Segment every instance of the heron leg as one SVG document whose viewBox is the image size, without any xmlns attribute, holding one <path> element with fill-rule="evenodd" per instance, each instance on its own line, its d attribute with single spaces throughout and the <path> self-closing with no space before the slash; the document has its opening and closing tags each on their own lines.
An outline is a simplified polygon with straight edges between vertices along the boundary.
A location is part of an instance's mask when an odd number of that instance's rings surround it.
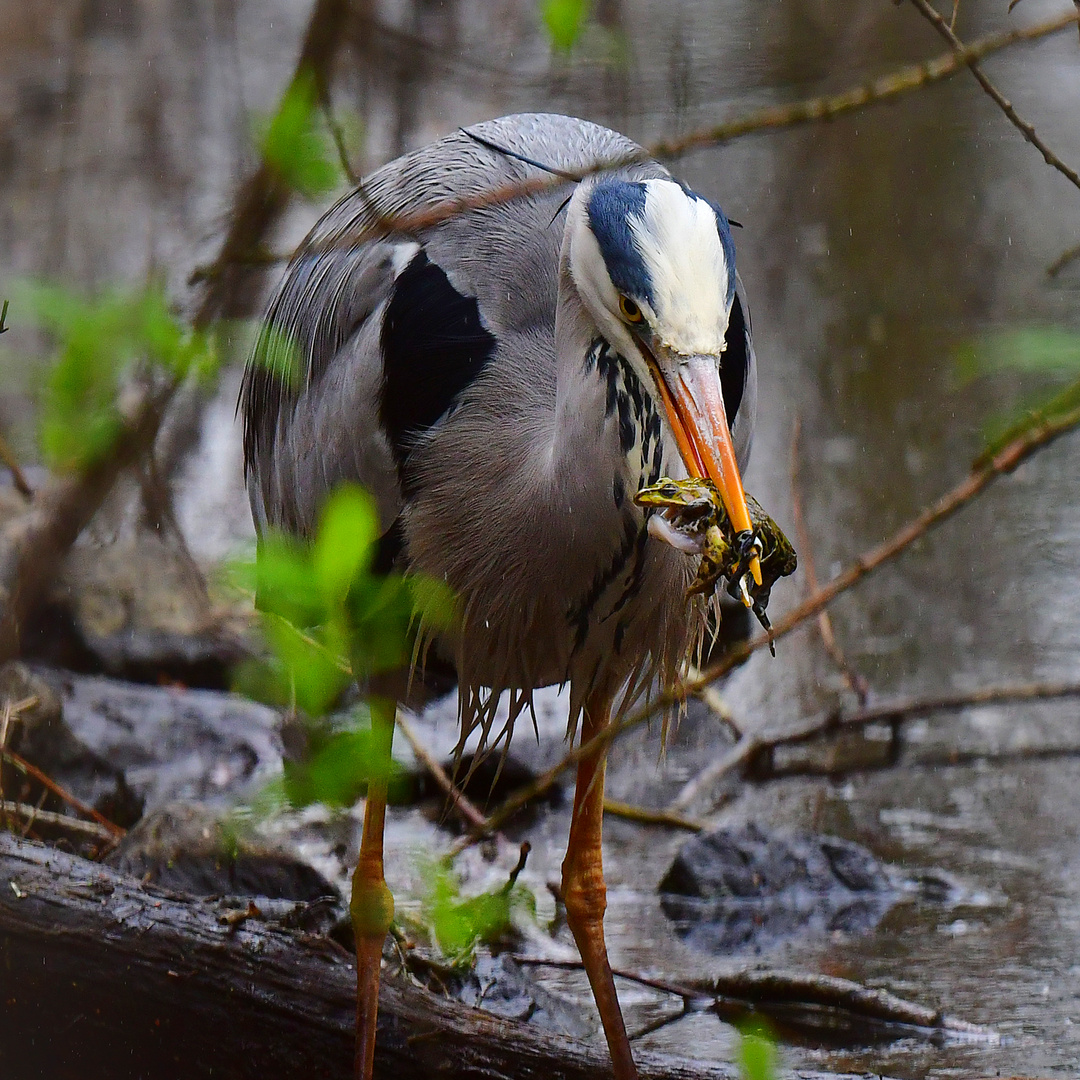
<svg viewBox="0 0 1080 1080">
<path fill-rule="evenodd" d="M 397 703 L 383 698 L 373 698 L 370 702 L 372 733 L 371 775 L 365 807 L 363 833 L 359 861 L 353 876 L 350 908 L 356 944 L 357 962 L 357 1015 L 355 1041 L 355 1080 L 370 1080 L 373 1068 L 382 948 L 394 914 L 394 899 L 384 880 L 383 863 L 383 840 L 388 776 Z"/>
<path fill-rule="evenodd" d="M 606 888 L 603 875 L 601 850 L 606 747 L 582 759 L 578 766 L 576 792 L 569 841 L 562 869 L 562 888 L 568 924 L 573 934 L 589 979 L 612 1057 L 615 1080 L 637 1080 L 637 1072 L 631 1052 L 605 944 L 603 922 L 606 905 Z M 586 704 L 581 731 L 581 743 L 587 742 L 610 722 L 611 696 L 594 693 Z"/>
</svg>

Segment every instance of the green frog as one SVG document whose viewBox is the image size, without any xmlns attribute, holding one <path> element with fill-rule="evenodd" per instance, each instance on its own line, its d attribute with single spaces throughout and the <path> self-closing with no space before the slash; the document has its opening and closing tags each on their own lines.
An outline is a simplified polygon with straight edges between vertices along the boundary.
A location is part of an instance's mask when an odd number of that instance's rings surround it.
<svg viewBox="0 0 1080 1080">
<path fill-rule="evenodd" d="M 734 531 L 717 489 L 711 480 L 700 478 L 677 480 L 662 477 L 656 484 L 640 489 L 634 497 L 637 505 L 657 510 L 649 529 L 681 550 L 702 556 L 688 594 L 712 595 L 720 578 L 727 579 L 729 594 L 749 606 L 767 633 L 772 631 L 766 612 L 772 587 L 779 578 L 793 574 L 797 567 L 797 554 L 785 535 L 754 498 L 746 495 L 752 530 L 740 534 Z M 749 573 L 749 563 L 754 554 L 759 556 L 762 580 L 760 587 Z"/>
</svg>

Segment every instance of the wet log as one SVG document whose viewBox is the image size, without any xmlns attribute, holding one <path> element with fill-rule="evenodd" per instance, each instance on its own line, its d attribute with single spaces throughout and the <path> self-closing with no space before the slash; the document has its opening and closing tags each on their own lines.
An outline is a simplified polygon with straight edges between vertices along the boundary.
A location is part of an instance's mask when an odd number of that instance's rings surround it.
<svg viewBox="0 0 1080 1080">
<path fill-rule="evenodd" d="M 254 919 L 226 920 L 222 902 L 189 898 L 148 887 L 105 866 L 0 833 L 0 1075 L 7 1080 L 133 1078 L 257 1077 L 261 1080 L 351 1076 L 355 973 L 350 955 L 328 939 Z M 381 991 L 376 1076 L 401 1080 L 432 1077 L 598 1080 L 611 1074 L 603 1043 L 572 1040 L 445 999 L 411 985 L 386 979 Z M 641 1076 L 662 1080 L 731 1077 L 730 1069 L 641 1053 Z"/>
</svg>

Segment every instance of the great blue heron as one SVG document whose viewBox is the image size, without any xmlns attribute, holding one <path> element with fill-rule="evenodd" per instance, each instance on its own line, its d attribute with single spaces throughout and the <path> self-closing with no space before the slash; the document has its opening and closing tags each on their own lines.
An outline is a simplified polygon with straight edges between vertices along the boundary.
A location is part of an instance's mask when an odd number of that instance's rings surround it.
<svg viewBox="0 0 1080 1080">
<path fill-rule="evenodd" d="M 374 494 L 386 533 L 382 544 L 398 565 L 446 579 L 458 597 L 462 617 L 439 644 L 458 670 L 463 729 L 489 734 L 500 694 L 509 690 L 511 725 L 539 686 L 570 683 L 570 734 L 589 740 L 655 678 L 670 685 L 705 623 L 705 603 L 685 596 L 696 566 L 670 529 L 634 504 L 633 493 L 663 476 L 712 478 L 736 530 L 751 528 L 739 474 L 748 456 L 755 413 L 756 367 L 729 221 L 718 207 L 676 180 L 623 136 L 590 123 L 557 115 L 525 114 L 479 124 L 387 164 L 325 214 L 292 260 L 273 299 L 242 390 L 247 476 L 256 524 L 310 534 L 323 500 L 338 481 L 359 481 Z M 605 751 L 581 761 L 562 883 L 567 918 L 588 973 L 619 1080 L 636 1076 L 602 933 L 606 896 L 600 858 Z M 371 1074 L 381 951 L 394 907 L 381 870 L 385 786 L 371 784 L 352 902 L 358 957 L 357 1073 Z M 546 174 L 577 171 L 637 154 L 637 163 L 398 231 L 392 222 Z M 285 380 L 266 354 L 284 339 L 300 359 L 300 378 Z M 383 753 L 389 755 L 393 718 L 372 710 Z"/>
</svg>

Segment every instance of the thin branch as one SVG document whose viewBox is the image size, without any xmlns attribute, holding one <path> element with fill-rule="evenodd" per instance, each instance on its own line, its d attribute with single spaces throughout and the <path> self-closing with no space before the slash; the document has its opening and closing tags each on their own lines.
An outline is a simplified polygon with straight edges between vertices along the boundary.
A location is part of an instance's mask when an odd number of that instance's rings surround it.
<svg viewBox="0 0 1080 1080">
<path fill-rule="evenodd" d="M 711 685 L 697 687 L 693 692 L 728 729 L 736 740 L 742 736 L 743 732 L 732 711 L 716 688 Z M 695 683 L 700 680 L 700 669 L 695 665 L 687 663 L 683 678 L 689 682 Z"/>
<path fill-rule="evenodd" d="M 800 1005 L 841 1011 L 864 1020 L 910 1026 L 928 1030 L 944 1030 L 996 1039 L 992 1030 L 947 1016 L 939 1010 L 900 998 L 888 992 L 850 980 L 828 975 L 779 970 L 746 970 L 678 983 L 625 969 L 613 968 L 613 974 L 636 984 L 681 998 L 689 1008 L 697 1011 L 716 1004 L 712 999 L 726 999 L 759 1007 Z M 583 961 L 575 959 L 561 960 L 514 955 L 514 961 L 523 966 L 538 966 L 569 970 L 584 970 Z"/>
<path fill-rule="evenodd" d="M 1078 258 L 1080 258 L 1080 244 L 1076 244 L 1066 250 L 1053 261 L 1046 271 L 1047 276 L 1052 279 L 1056 277 L 1071 263 Z"/>
<path fill-rule="evenodd" d="M 967 53 L 963 44 L 953 31 L 952 27 L 927 0 L 909 0 L 913 5 L 935 28 L 938 32 L 953 48 L 958 56 L 965 56 L 964 62 L 985 92 L 998 106 L 1009 120 L 1042 155 L 1045 162 L 1058 171 L 1080 190 L 1080 175 L 1057 156 L 1036 132 L 1032 124 L 1020 117 L 1012 105 L 983 72 L 976 58 Z M 1080 13 L 1080 1 L 1076 9 Z"/>
<path fill-rule="evenodd" d="M 49 777 L 33 764 L 14 751 L 4 748 L 0 753 L 3 760 L 9 761 L 19 769 L 36 780 L 79 813 L 93 820 L 110 832 L 115 839 L 125 835 L 125 830 L 109 820 L 93 807 L 83 802 Z"/>
<path fill-rule="evenodd" d="M 333 139 L 343 173 L 351 185 L 356 188 L 360 179 L 355 172 L 350 161 L 345 143 L 343 131 L 334 114 L 328 86 L 324 82 L 320 82 L 318 86 L 320 101 L 325 121 Z"/>
<path fill-rule="evenodd" d="M 158 390 L 144 390 L 126 410 L 125 422 L 109 453 L 76 475 L 53 481 L 37 495 L 20 527 L 0 585 L 0 664 L 19 654 L 23 629 L 29 617 L 38 607 L 57 578 L 61 564 L 71 546 L 102 504 L 120 473 L 140 460 L 154 443 L 166 408 L 177 388 L 173 382 Z"/>
<path fill-rule="evenodd" d="M 17 459 L 4 437 L 0 432 L 0 462 L 10 471 L 15 488 L 20 494 L 30 500 L 33 496 L 33 491 L 21 469 Z"/>
<path fill-rule="evenodd" d="M 818 592 L 819 586 L 812 544 L 803 510 L 800 488 L 800 463 L 799 446 L 801 438 L 801 416 L 796 416 L 792 434 L 791 445 L 790 481 L 793 507 L 793 515 L 800 555 L 800 562 L 810 594 Z M 861 705 L 865 705 L 869 695 L 869 685 L 864 677 L 851 666 L 837 642 L 829 613 L 824 610 L 817 617 L 819 633 L 826 651 Z"/>
<path fill-rule="evenodd" d="M 486 823 L 485 815 L 456 786 L 437 760 L 430 754 L 417 735 L 415 731 L 399 709 L 396 714 L 396 723 L 409 744 L 415 757 L 428 772 L 447 797 L 455 811 L 468 827 L 483 828 Z"/>
<path fill-rule="evenodd" d="M 673 159 L 698 149 L 717 146 L 752 133 L 780 130 L 831 119 L 902 96 L 948 78 L 973 61 L 979 60 L 1016 44 L 1041 39 L 1080 22 L 1080 11 L 1027 27 L 992 33 L 931 60 L 903 67 L 891 73 L 842 92 L 754 110 L 742 116 L 692 132 L 675 139 L 659 141 L 637 152 L 601 161 L 570 174 L 571 181 L 652 158 Z M 304 250 L 315 252 L 386 234 L 412 235 L 457 215 L 550 190 L 568 182 L 567 178 L 546 176 L 504 184 L 472 196 L 447 199 L 418 213 L 380 218 L 376 224 L 367 224 L 359 230 L 348 226 L 309 244 Z"/>
<path fill-rule="evenodd" d="M 1080 408 L 1053 420 L 1043 421 L 1017 438 L 888 539 L 858 558 L 854 564 L 781 618 L 773 625 L 772 640 L 778 640 L 790 633 L 828 605 L 974 499 L 997 477 L 1013 471 L 1025 460 L 1080 425 Z M 604 748 L 623 733 L 642 725 L 664 710 L 677 706 L 690 695 L 744 663 L 755 652 L 769 644 L 770 635 L 764 634 L 736 646 L 721 660 L 705 669 L 698 679 L 681 682 L 676 690 L 659 694 L 650 704 L 607 726 L 594 737 L 568 752 L 559 762 L 528 785 L 511 795 L 487 818 L 486 827 L 458 840 L 450 851 L 452 857 L 491 830 L 500 828 L 529 802 L 550 790 L 565 771 Z M 733 761 L 723 771 L 749 759 L 762 744 L 754 735 L 745 735 L 720 762 Z M 679 810 L 679 798 L 669 809 Z"/>
<path fill-rule="evenodd" d="M 858 709 L 848 714 L 835 710 L 810 718 L 797 727 L 771 737 L 752 736 L 736 755 L 728 755 L 713 763 L 689 783 L 670 808 L 679 809 L 692 804 L 699 793 L 735 770 L 746 771 L 751 765 L 755 781 L 767 781 L 791 776 L 824 773 L 831 775 L 852 771 L 831 766 L 824 769 L 805 768 L 777 769 L 774 764 L 774 752 L 781 748 L 804 744 L 826 736 L 878 723 L 896 724 L 918 717 L 943 712 L 954 712 L 985 705 L 1058 700 L 1080 696 L 1080 682 L 1014 684 L 979 688 L 969 692 L 901 698 Z M 978 751 L 952 751 L 938 763 L 955 765 L 984 760 L 1038 759 L 1076 756 L 1076 747 L 1022 748 L 997 754 Z"/>
<path fill-rule="evenodd" d="M 669 810 L 648 808 L 604 797 L 603 806 L 604 814 L 641 824 L 661 826 L 695 832 L 705 831 L 708 827 L 705 822 L 680 815 Z"/>
<path fill-rule="evenodd" d="M 905 697 L 864 707 L 847 714 L 835 711 L 808 721 L 797 730 L 788 731 L 766 742 L 769 748 L 796 745 L 810 741 L 823 734 L 870 725 L 874 723 L 909 719 L 934 713 L 955 712 L 978 706 L 1056 700 L 1080 696 L 1080 682 L 1036 682 L 983 687 L 971 691 L 919 697 Z"/>
<path fill-rule="evenodd" d="M 234 272 L 236 266 L 246 261 L 284 208 L 289 198 L 289 190 L 269 164 L 262 160 L 257 169 L 237 191 L 229 218 L 230 225 L 217 257 L 209 268 L 204 268 L 201 274 L 207 285 L 194 317 L 194 325 L 201 329 L 228 313 L 243 283 L 241 276 Z M 325 86 L 340 45 L 345 40 L 350 0 L 315 0 L 289 87 L 310 74 L 319 86 Z"/>
<path fill-rule="evenodd" d="M 115 832 L 93 821 L 89 821 L 55 812 L 43 810 L 38 807 L 19 802 L 8 801 L 0 799 L 0 811 L 4 815 L 10 815 L 25 822 L 28 829 L 38 824 L 64 830 L 90 840 L 114 846 L 119 838 Z"/>
</svg>

